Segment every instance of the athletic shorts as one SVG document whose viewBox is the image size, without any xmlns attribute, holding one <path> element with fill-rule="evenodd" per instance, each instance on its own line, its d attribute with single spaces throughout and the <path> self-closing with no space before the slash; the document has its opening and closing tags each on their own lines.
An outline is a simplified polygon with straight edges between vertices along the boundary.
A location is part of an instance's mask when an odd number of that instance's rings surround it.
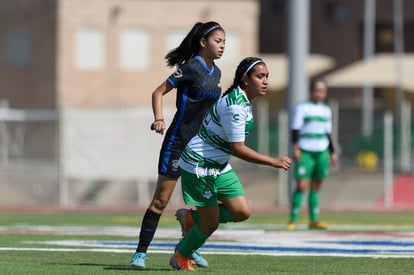
<svg viewBox="0 0 414 275">
<path fill-rule="evenodd" d="M 188 205 L 199 206 L 212 206 L 217 205 L 219 201 L 238 197 L 245 196 L 245 191 L 239 179 L 233 169 L 217 176 L 198 176 L 181 169 L 181 183 L 184 202 Z"/>
<path fill-rule="evenodd" d="M 295 179 L 325 179 L 329 177 L 330 158 L 328 149 L 321 152 L 313 152 L 301 150 L 301 160 L 295 163 Z"/>
<path fill-rule="evenodd" d="M 163 147 L 160 152 L 159 160 L 158 165 L 158 172 L 160 175 L 164 175 L 169 177 L 172 178 L 179 178 L 180 176 L 180 169 L 178 163 L 178 161 L 180 157 L 183 150 L 182 148 L 173 148 L 166 152 L 164 147 Z"/>
</svg>

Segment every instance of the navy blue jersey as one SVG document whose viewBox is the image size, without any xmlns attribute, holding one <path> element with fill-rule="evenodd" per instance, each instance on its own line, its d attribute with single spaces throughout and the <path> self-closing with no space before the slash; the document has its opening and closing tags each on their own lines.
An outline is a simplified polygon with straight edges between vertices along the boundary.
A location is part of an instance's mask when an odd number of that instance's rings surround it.
<svg viewBox="0 0 414 275">
<path fill-rule="evenodd" d="M 175 177 L 179 177 L 178 160 L 183 150 L 188 142 L 199 130 L 205 115 L 213 104 L 221 97 L 221 87 L 220 83 L 221 73 L 218 67 L 214 65 L 211 72 L 204 62 L 199 56 L 195 56 L 178 68 L 167 80 L 171 86 L 177 89 L 176 104 L 177 111 L 174 116 L 173 120 L 166 133 L 160 153 L 159 164 L 159 174 Z"/>
</svg>

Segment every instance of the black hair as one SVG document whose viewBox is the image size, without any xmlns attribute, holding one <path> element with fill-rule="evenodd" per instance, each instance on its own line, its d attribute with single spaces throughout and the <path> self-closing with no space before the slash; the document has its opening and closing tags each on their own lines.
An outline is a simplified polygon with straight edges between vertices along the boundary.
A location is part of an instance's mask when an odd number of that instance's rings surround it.
<svg viewBox="0 0 414 275">
<path fill-rule="evenodd" d="M 317 83 L 322 83 L 326 85 L 326 82 L 324 78 L 322 77 L 317 77 L 313 78 L 310 82 L 310 86 L 309 87 L 311 93 L 314 89 Z"/>
<path fill-rule="evenodd" d="M 184 63 L 194 56 L 198 54 L 200 50 L 200 38 L 207 38 L 213 31 L 218 30 L 225 31 L 218 23 L 213 21 L 210 21 L 205 23 L 197 22 L 186 36 L 178 47 L 170 51 L 165 57 L 168 66 L 171 67 L 182 65 Z"/>
<path fill-rule="evenodd" d="M 223 95 L 223 96 L 227 94 L 241 84 L 242 80 L 242 76 L 246 74 L 248 76 L 250 76 L 253 71 L 253 68 L 258 64 L 265 64 L 265 62 L 261 59 L 257 57 L 246 57 L 241 61 L 237 67 L 232 85 L 227 89 Z"/>
</svg>

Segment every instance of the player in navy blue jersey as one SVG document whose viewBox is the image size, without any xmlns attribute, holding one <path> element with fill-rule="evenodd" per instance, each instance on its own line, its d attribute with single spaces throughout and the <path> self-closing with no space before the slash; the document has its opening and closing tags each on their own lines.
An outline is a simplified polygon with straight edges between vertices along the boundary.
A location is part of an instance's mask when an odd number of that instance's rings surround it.
<svg viewBox="0 0 414 275">
<path fill-rule="evenodd" d="M 216 22 L 211 21 L 205 23 L 197 22 L 178 47 L 169 52 L 166 56 L 167 65 L 171 67 L 177 67 L 176 71 L 172 74 L 156 88 L 152 94 L 152 106 L 155 119 L 151 125 L 151 130 L 163 135 L 166 128 L 163 116 L 163 96 L 175 88 L 177 92 L 176 101 L 177 110 L 164 138 L 160 152 L 158 167 L 158 180 L 152 200 L 143 217 L 138 245 L 130 264 L 132 268 L 144 269 L 147 256 L 147 250 L 154 236 L 160 218 L 170 199 L 180 174 L 178 163 L 181 153 L 191 138 L 197 133 L 201 126 L 204 117 L 210 108 L 221 96 L 221 88 L 220 84 L 221 72 L 213 61 L 222 57 L 225 45 L 225 30 Z M 207 267 L 208 263 L 196 250 L 191 256 L 192 260 L 199 266 Z"/>
</svg>

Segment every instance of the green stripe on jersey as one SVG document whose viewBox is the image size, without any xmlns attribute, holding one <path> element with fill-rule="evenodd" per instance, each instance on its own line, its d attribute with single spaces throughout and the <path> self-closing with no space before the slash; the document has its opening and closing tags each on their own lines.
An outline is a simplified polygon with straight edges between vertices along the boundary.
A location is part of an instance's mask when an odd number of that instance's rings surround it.
<svg viewBox="0 0 414 275">
<path fill-rule="evenodd" d="M 314 121 L 319 122 L 327 122 L 328 120 L 328 118 L 327 117 L 317 116 L 308 116 L 304 118 L 305 123 L 306 122 L 310 122 Z"/>
<path fill-rule="evenodd" d="M 246 107 L 246 106 L 250 106 L 251 104 L 247 99 L 242 92 L 241 92 L 236 88 L 235 88 L 227 95 L 226 100 L 227 106 L 236 105 L 240 105 Z"/>
<path fill-rule="evenodd" d="M 318 139 L 322 139 L 326 138 L 326 134 L 322 134 L 310 133 L 304 133 L 300 135 L 301 138 L 305 138 Z"/>
<path fill-rule="evenodd" d="M 217 104 L 215 104 L 213 108 L 210 109 L 210 116 L 213 122 L 218 125 L 221 126 L 221 124 L 219 120 L 219 117 L 217 111 Z"/>
<path fill-rule="evenodd" d="M 222 164 L 205 158 L 194 151 L 189 147 L 187 146 L 183 151 L 181 155 L 181 157 L 184 161 L 185 162 L 193 165 L 196 166 L 204 168 L 209 168 L 218 169 L 220 170 L 224 168 L 227 164 L 228 163 Z"/>
<path fill-rule="evenodd" d="M 208 144 L 214 148 L 222 151 L 229 154 L 231 153 L 230 148 L 230 144 L 219 136 L 213 132 L 209 130 L 204 127 L 202 127 L 202 128 L 198 135 L 203 141 L 204 143 Z"/>
</svg>

